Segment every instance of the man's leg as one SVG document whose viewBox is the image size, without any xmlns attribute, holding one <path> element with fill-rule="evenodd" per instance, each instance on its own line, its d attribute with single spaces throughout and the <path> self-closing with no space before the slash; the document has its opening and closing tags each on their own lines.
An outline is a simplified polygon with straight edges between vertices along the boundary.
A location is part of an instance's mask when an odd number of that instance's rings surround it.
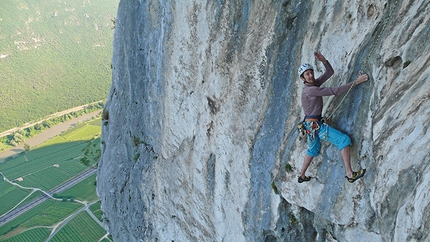
<svg viewBox="0 0 430 242">
<path fill-rule="evenodd" d="M 300 177 L 300 178 L 305 179 L 305 175 L 306 171 L 308 168 L 314 157 L 318 155 L 320 151 L 321 146 L 319 137 L 317 136 L 316 136 L 312 138 L 308 135 L 307 139 L 308 139 L 309 148 L 308 149 L 305 156 L 303 165 L 301 170 Z"/>
<path fill-rule="evenodd" d="M 343 160 L 347 177 L 351 178 L 353 174 L 350 161 L 350 152 L 351 140 L 348 135 L 345 134 L 327 125 L 325 125 L 324 130 L 321 131 L 323 134 L 321 138 L 325 140 L 327 140 L 337 146 L 340 150 L 341 155 Z"/>
<path fill-rule="evenodd" d="M 313 159 L 313 157 L 307 154 L 305 156 L 303 165 L 301 170 L 300 177 L 303 179 L 305 179 L 305 175 L 306 171 Z"/>
<path fill-rule="evenodd" d="M 346 147 L 340 151 L 343 159 L 344 164 L 347 177 L 351 178 L 352 176 L 352 170 L 350 162 L 350 146 L 348 146 Z"/>
</svg>

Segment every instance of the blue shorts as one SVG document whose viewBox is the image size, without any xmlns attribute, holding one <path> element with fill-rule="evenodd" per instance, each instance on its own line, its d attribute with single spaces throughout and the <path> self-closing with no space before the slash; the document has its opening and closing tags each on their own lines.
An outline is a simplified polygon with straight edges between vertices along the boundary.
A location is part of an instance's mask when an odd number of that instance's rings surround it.
<svg viewBox="0 0 430 242">
<path fill-rule="evenodd" d="M 339 150 L 341 150 L 352 144 L 349 136 L 323 123 L 320 123 L 320 128 L 315 134 L 313 138 L 310 134 L 307 138 L 309 146 L 307 153 L 309 156 L 316 157 L 320 153 L 321 145 L 320 140 L 326 140 L 337 146 Z M 311 123 L 306 121 L 305 126 L 309 127 Z"/>
</svg>

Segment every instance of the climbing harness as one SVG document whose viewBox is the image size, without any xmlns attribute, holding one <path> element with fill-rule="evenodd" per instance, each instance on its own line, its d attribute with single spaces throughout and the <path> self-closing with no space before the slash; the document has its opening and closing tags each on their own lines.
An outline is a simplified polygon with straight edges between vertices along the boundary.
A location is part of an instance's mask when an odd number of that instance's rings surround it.
<svg viewBox="0 0 430 242">
<path fill-rule="evenodd" d="M 318 122 L 314 121 L 310 121 L 305 123 L 305 126 L 307 126 L 307 131 L 310 136 L 310 139 L 313 140 L 317 134 L 319 129 L 320 129 L 320 124 Z"/>
<path fill-rule="evenodd" d="M 393 13 L 398 3 L 398 0 L 396 0 L 388 15 L 385 22 L 382 27 L 376 39 L 376 41 L 374 41 L 372 46 L 359 72 L 360 74 L 364 73 L 363 70 L 364 68 L 362 67 L 366 67 L 368 63 L 368 61 L 376 46 L 379 42 L 382 35 L 387 25 L 390 20 Z M 331 113 L 332 114 L 327 115 L 327 119 L 330 119 L 342 104 L 345 99 L 355 85 L 355 80 L 354 82 L 343 97 L 340 102 L 337 106 Z"/>
<path fill-rule="evenodd" d="M 323 122 L 321 116 L 316 117 L 311 119 L 316 119 L 311 121 L 305 121 L 310 118 L 309 117 L 305 117 L 298 125 L 297 127 L 300 135 L 299 134 L 299 139 L 302 140 L 306 140 L 307 134 L 312 140 L 318 133 L 318 132 L 320 129 Z"/>
<path fill-rule="evenodd" d="M 297 126 L 299 133 L 299 140 L 302 141 L 306 141 L 307 135 L 310 135 L 311 134 L 309 130 L 307 130 L 305 126 L 305 122 L 303 121 L 301 122 L 299 122 Z"/>
</svg>

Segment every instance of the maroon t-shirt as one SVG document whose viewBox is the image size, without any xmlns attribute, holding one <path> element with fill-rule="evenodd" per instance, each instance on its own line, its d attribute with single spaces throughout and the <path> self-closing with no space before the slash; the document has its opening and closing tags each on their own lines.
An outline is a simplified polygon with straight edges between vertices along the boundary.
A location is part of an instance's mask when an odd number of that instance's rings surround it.
<svg viewBox="0 0 430 242">
<path fill-rule="evenodd" d="M 330 63 L 327 60 L 324 64 L 326 70 L 324 74 L 315 80 L 315 85 L 311 85 L 305 84 L 302 91 L 302 97 L 301 97 L 303 109 L 306 116 L 313 116 L 322 115 L 323 103 L 322 95 L 323 96 L 338 95 L 344 93 L 349 90 L 352 84 L 353 86 L 354 81 L 339 87 L 331 88 L 333 87 L 319 87 L 335 73 Z"/>
</svg>

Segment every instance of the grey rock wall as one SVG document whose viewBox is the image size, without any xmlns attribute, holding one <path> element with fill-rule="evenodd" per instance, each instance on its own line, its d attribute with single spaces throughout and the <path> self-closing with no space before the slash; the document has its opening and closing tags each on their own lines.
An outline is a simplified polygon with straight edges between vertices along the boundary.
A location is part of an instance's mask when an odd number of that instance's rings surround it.
<svg viewBox="0 0 430 242">
<path fill-rule="evenodd" d="M 161 1 L 125 0 L 120 2 L 115 30 L 112 86 L 103 115 L 102 154 L 98 170 L 97 186 L 106 227 L 116 241 L 354 241 L 358 237 L 362 241 L 429 241 L 430 185 L 429 146 L 430 75 L 429 18 L 430 3 L 426 0 L 404 1 L 199 1 Z M 352 184 L 346 182 L 342 160 L 336 147 L 324 142 L 322 153 L 313 162 L 307 172 L 316 179 L 299 185 L 297 180 L 307 145 L 297 139 L 296 125 L 303 117 L 300 101 L 302 83 L 295 72 L 302 62 L 314 63 L 316 75 L 322 74 L 324 67 L 313 58 L 313 50 L 320 50 L 332 64 L 336 73 L 325 85 L 336 86 L 352 81 L 360 71 L 370 74 L 370 81 L 357 87 L 341 102 L 343 96 L 325 98 L 325 115 L 332 115 L 332 126 L 349 134 L 352 140 L 352 164 L 354 171 L 361 167 L 368 169 L 365 178 Z"/>
</svg>

